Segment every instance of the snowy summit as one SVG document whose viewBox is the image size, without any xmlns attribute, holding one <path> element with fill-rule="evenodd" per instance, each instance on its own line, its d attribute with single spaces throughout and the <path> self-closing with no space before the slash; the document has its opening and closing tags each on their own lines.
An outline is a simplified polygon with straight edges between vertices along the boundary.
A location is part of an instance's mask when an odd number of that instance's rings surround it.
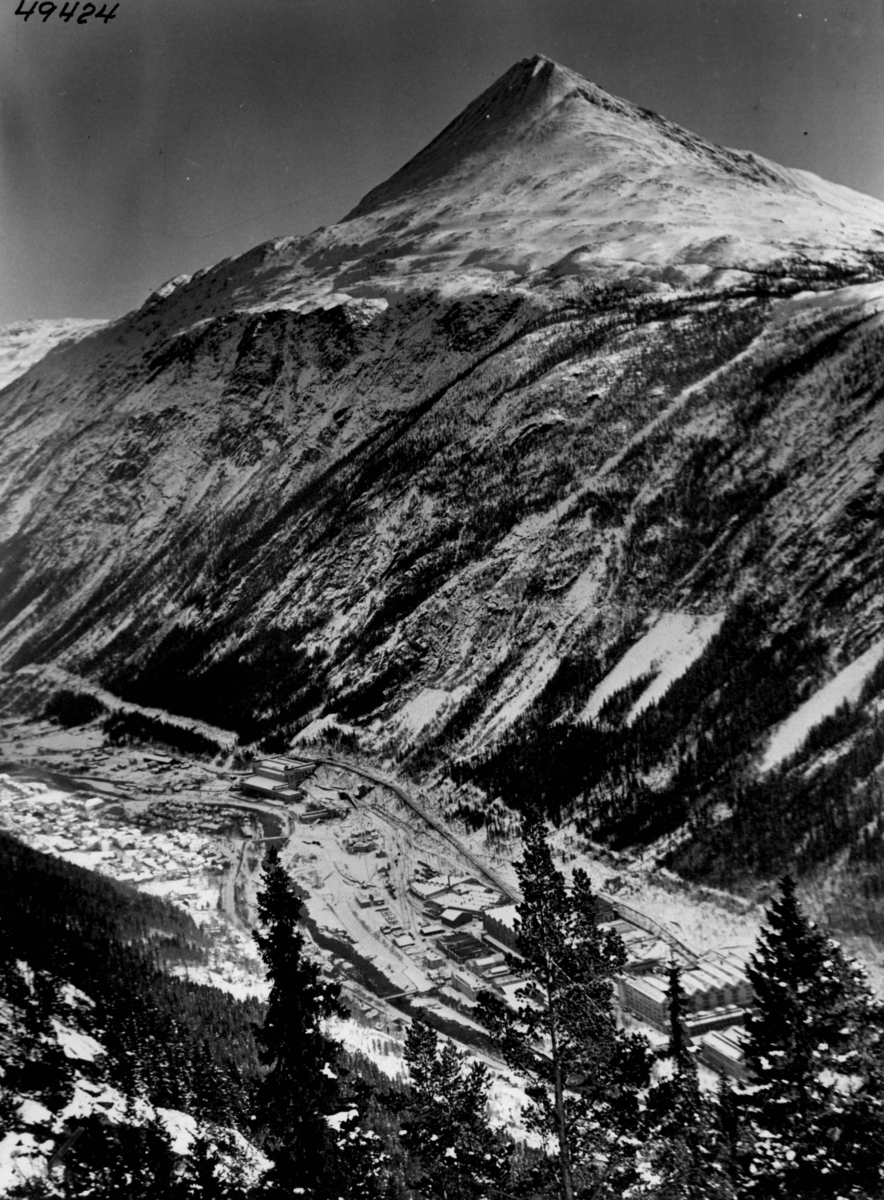
<svg viewBox="0 0 884 1200">
<path fill-rule="evenodd" d="M 536 276 L 581 276 L 602 281 L 631 275 L 679 284 L 734 283 L 733 271 L 754 275 L 785 259 L 851 269 L 868 264 L 868 255 L 884 255 L 884 204 L 803 171 L 787 169 L 751 153 L 721 148 L 648 110 L 611 95 L 574 72 L 540 55 L 517 62 L 399 171 L 372 191 L 339 223 L 304 236 L 278 239 L 189 279 L 180 276 L 150 299 L 196 311 L 211 293 L 216 304 L 219 280 L 232 290 L 238 308 L 288 307 L 307 310 L 354 301 L 385 303 L 406 291 L 432 287 L 453 294 Z"/>
</svg>

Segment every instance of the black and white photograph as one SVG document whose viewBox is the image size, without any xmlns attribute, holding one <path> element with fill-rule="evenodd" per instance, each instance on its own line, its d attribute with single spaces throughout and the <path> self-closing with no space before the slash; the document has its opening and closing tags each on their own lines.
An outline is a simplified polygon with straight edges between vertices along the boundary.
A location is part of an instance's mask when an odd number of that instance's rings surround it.
<svg viewBox="0 0 884 1200">
<path fill-rule="evenodd" d="M 0 1200 L 882 1200 L 884 1196 L 884 0 L 0 0 Z"/>
</svg>

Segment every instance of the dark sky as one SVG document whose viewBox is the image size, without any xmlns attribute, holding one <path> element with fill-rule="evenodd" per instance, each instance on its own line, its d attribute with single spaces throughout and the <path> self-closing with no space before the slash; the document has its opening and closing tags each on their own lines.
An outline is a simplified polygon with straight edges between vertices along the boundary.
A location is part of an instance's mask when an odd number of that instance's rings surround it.
<svg viewBox="0 0 884 1200">
<path fill-rule="evenodd" d="M 247 249 L 268 238 L 332 223 L 416 152 L 481 91 L 520 58 L 542 52 L 602 86 L 724 144 L 746 148 L 884 198 L 884 0 L 120 0 L 113 21 L 62 22 L 59 9 L 47 18 L 15 16 L 17 0 L 0 0 L 0 323 L 27 317 L 113 316 L 136 306 L 164 280 Z"/>
</svg>

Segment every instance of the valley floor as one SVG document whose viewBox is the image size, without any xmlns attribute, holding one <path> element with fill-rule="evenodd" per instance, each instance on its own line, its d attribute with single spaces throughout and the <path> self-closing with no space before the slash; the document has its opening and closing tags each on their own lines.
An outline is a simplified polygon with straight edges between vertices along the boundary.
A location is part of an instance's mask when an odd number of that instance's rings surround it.
<svg viewBox="0 0 884 1200">
<path fill-rule="evenodd" d="M 519 847 L 456 827 L 440 818 L 432 796 L 418 801 L 387 772 L 326 757 L 302 785 L 302 801 L 292 805 L 248 798 L 239 789 L 244 772 L 192 758 L 106 744 L 97 725 L 64 730 L 53 723 L 15 720 L 0 721 L 0 823 L 29 844 L 176 902 L 212 934 L 213 948 L 208 966 L 189 969 L 192 976 L 238 995 L 266 995 L 267 987 L 251 938 L 264 839 L 284 839 L 283 860 L 303 894 L 315 951 L 341 980 L 353 1017 L 334 1030 L 346 1046 L 363 1051 L 391 1076 L 401 1072 L 401 1046 L 408 1013 L 420 1008 L 432 1010 L 446 1032 L 493 1068 L 496 1118 L 515 1129 L 521 1093 L 516 1080 L 486 1050 L 479 1025 L 471 1018 L 475 981 L 438 953 L 439 923 L 428 917 L 421 882 L 444 880 L 477 905 L 464 930 L 481 932 L 481 905 L 508 904 L 517 893 L 514 865 Z M 563 871 L 585 867 L 598 894 L 615 902 L 621 912 L 654 922 L 696 956 L 729 947 L 748 955 L 763 920 L 763 910 L 742 899 L 686 885 L 635 860 L 591 848 L 566 829 L 551 835 Z M 867 961 L 874 986 L 884 991 L 884 953 L 875 945 L 847 945 Z M 659 1040 L 660 1035 L 627 1015 L 626 1021 Z"/>
</svg>

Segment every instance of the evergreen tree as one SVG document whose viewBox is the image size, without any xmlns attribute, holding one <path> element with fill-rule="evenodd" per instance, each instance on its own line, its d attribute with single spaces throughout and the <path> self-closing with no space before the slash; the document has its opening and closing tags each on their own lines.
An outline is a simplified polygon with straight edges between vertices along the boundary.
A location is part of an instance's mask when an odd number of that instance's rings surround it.
<svg viewBox="0 0 884 1200">
<path fill-rule="evenodd" d="M 542 820 L 534 811 L 523 820 L 524 855 L 516 867 L 524 900 L 518 905 L 517 948 L 524 960 L 517 967 L 528 979 L 520 1004 L 512 1009 L 491 992 L 481 994 L 479 1011 L 508 1064 L 529 1078 L 529 1125 L 558 1145 L 555 1162 L 562 1200 L 573 1200 L 580 1190 L 595 1196 L 621 1195 L 631 1177 L 642 1118 L 641 1099 L 649 1081 L 650 1055 L 645 1039 L 619 1029 L 613 1010 L 613 980 L 627 960 L 622 941 L 614 932 L 598 929 L 595 899 L 586 873 L 575 869 L 571 890 L 553 863 Z"/>
<path fill-rule="evenodd" d="M 724 1075 L 719 1075 L 713 1114 L 714 1119 L 713 1134 L 717 1148 L 717 1159 L 724 1175 L 729 1182 L 731 1192 L 737 1194 L 740 1171 L 742 1134 L 744 1124 L 739 1099 L 735 1092 L 731 1080 Z"/>
<path fill-rule="evenodd" d="M 719 1153 L 719 1140 L 715 1135 L 714 1105 L 701 1093 L 696 1063 L 687 1026 L 687 998 L 682 987 L 680 967 L 673 962 L 669 967 L 667 992 L 670 1034 L 667 1055 L 660 1069 L 660 1076 L 648 1095 L 647 1108 L 648 1129 L 645 1138 L 645 1180 L 652 1184 L 655 1200 L 710 1200 L 734 1195 L 725 1167 L 726 1155 Z"/>
<path fill-rule="evenodd" d="M 327 1181 L 328 1194 L 338 1200 L 382 1200 L 388 1193 L 388 1184 L 392 1170 L 390 1157 L 385 1146 L 376 1131 L 367 1127 L 364 1117 L 358 1108 L 352 1107 L 330 1118 L 329 1124 L 333 1131 L 336 1174 Z"/>
<path fill-rule="evenodd" d="M 297 1188 L 310 1195 L 322 1195 L 327 1180 L 334 1174 L 335 1143 L 326 1118 L 336 1111 L 338 1084 L 333 1067 L 339 1048 L 324 1032 L 323 1023 L 331 1015 L 343 1015 L 339 984 L 323 980 L 319 965 L 306 957 L 304 937 L 298 926 L 301 905 L 280 862 L 277 848 L 271 847 L 266 857 L 262 891 L 258 894 L 258 912 L 261 928 L 253 934 L 272 985 L 265 1021 L 257 1035 L 261 1060 L 269 1069 L 258 1091 L 258 1120 L 264 1136 L 264 1150 L 274 1163 L 270 1184 L 290 1192 Z"/>
<path fill-rule="evenodd" d="M 91 1114 L 77 1120 L 82 1133 L 63 1164 L 65 1195 L 88 1196 L 101 1200 L 167 1200 L 174 1192 L 179 1159 L 172 1150 L 169 1135 L 164 1125 L 157 1118 L 145 1122 L 136 1116 L 134 1104 L 129 1103 L 124 1122 L 115 1125 L 102 1115 Z"/>
<path fill-rule="evenodd" d="M 755 995 L 754 1011 L 747 1017 L 745 1059 L 753 1085 L 745 1100 L 754 1145 L 744 1166 L 746 1195 L 772 1200 L 841 1196 L 879 1198 L 884 1192 L 884 1092 L 882 1086 L 884 1043 L 884 1015 L 857 963 L 847 961 L 838 945 L 826 936 L 801 911 L 791 878 L 782 882 L 782 894 L 770 907 L 748 973 Z"/>
<path fill-rule="evenodd" d="M 465 1071 L 465 1056 L 447 1042 L 439 1051 L 436 1034 L 423 1020 L 415 1019 L 408 1032 L 405 1048 L 405 1058 L 411 1076 L 410 1097 L 404 1113 L 401 1139 L 410 1161 L 413 1186 L 422 1198 L 444 1200 L 474 1200 L 492 1195 L 506 1186 L 509 1173 L 509 1149 L 489 1125 L 487 1115 L 489 1080 L 486 1066 L 475 1062 Z"/>
<path fill-rule="evenodd" d="M 179 1174 L 174 1189 L 170 1192 L 168 1200 L 244 1200 L 248 1192 L 245 1182 L 241 1151 L 232 1136 L 224 1128 L 218 1127 L 211 1131 L 201 1130 L 195 1136 L 186 1156 L 181 1161 Z"/>
</svg>

